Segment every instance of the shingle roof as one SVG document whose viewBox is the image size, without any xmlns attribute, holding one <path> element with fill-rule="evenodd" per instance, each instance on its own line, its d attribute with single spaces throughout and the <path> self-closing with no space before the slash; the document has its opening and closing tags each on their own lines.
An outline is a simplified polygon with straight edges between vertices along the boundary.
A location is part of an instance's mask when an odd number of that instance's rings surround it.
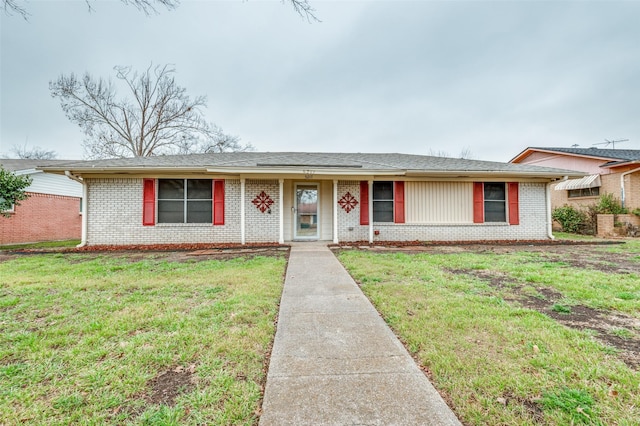
<svg viewBox="0 0 640 426">
<path fill-rule="evenodd" d="M 0 164 L 4 169 L 12 172 L 24 170 L 31 170 L 41 166 L 55 166 L 68 163 L 73 160 L 45 160 L 23 159 L 0 159 Z"/>
<path fill-rule="evenodd" d="M 627 161 L 640 160 L 640 150 L 628 149 L 604 149 L 592 147 L 590 148 L 569 148 L 547 147 L 529 147 L 528 150 L 541 150 L 585 156 L 596 157 L 614 160 Z"/>
<path fill-rule="evenodd" d="M 406 170 L 426 172 L 504 172 L 546 174 L 558 175 L 562 173 L 576 175 L 575 171 L 519 164 L 452 158 L 392 153 L 321 153 L 299 152 L 232 152 L 225 153 L 146 157 L 70 162 L 44 168 L 53 170 L 102 171 L 125 169 L 151 170 L 156 169 L 175 169 L 239 168 L 262 169 L 267 173 L 269 168 L 286 167 L 328 168 L 356 170 L 362 170 L 363 174 L 373 170 L 384 171 Z"/>
</svg>

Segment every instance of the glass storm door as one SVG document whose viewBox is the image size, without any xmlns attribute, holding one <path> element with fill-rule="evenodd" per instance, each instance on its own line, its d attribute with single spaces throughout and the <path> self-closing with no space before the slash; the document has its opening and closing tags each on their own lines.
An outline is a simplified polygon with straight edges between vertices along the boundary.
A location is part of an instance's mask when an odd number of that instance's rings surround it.
<svg viewBox="0 0 640 426">
<path fill-rule="evenodd" d="M 317 184 L 297 184 L 295 196 L 295 239 L 318 239 L 318 188 Z"/>
</svg>

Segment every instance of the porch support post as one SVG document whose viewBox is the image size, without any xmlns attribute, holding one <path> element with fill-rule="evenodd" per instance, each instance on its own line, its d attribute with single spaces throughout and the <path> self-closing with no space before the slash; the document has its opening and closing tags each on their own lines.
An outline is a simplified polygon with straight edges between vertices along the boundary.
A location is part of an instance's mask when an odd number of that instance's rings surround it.
<svg viewBox="0 0 640 426">
<path fill-rule="evenodd" d="M 241 177 L 240 181 L 241 185 L 240 190 L 240 223 L 241 243 L 243 246 L 246 242 L 245 227 L 245 178 Z"/>
<path fill-rule="evenodd" d="M 555 238 L 553 234 L 553 221 L 552 217 L 551 198 L 551 185 L 555 182 L 550 182 L 545 185 L 545 197 L 546 211 L 546 215 L 547 235 L 549 239 L 554 240 Z"/>
<path fill-rule="evenodd" d="M 88 213 L 89 213 L 87 208 L 88 204 L 88 186 L 87 182 L 83 180 L 82 183 L 82 201 L 81 199 L 82 207 L 81 230 L 81 242 L 77 247 L 83 247 L 87 244 L 88 224 Z"/>
<path fill-rule="evenodd" d="M 368 183 L 368 187 L 369 197 L 368 201 L 369 219 L 369 243 L 372 244 L 373 242 L 374 235 L 373 222 L 373 180 L 369 180 Z"/>
<path fill-rule="evenodd" d="M 333 180 L 333 243 L 337 245 L 339 241 L 338 238 L 338 180 Z"/>
<path fill-rule="evenodd" d="M 284 183 L 284 179 L 279 179 L 279 240 L 279 244 L 284 244 L 284 204 L 283 200 L 284 196 L 283 185 Z"/>
</svg>

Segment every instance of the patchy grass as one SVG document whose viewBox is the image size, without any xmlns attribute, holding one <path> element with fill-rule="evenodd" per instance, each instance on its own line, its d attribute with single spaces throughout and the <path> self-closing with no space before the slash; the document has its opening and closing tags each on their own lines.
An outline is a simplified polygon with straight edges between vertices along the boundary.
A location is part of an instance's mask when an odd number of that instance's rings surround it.
<svg viewBox="0 0 640 426">
<path fill-rule="evenodd" d="M 595 331 L 565 327 L 546 314 L 522 306 L 520 298 L 532 297 L 541 300 L 550 295 L 561 300 L 556 309 L 568 317 L 576 306 L 588 306 L 640 319 L 640 299 L 635 297 L 640 279 L 637 273 L 612 273 L 573 265 L 565 257 L 551 258 L 544 250 L 532 251 L 518 250 L 496 253 L 491 251 L 417 254 L 343 251 L 338 256 L 385 319 L 421 364 L 428 370 L 433 383 L 447 398 L 456 414 L 468 425 L 499 424 L 535 425 L 596 424 L 633 425 L 640 416 L 640 374 L 625 364 L 618 355 L 620 351 L 595 339 Z M 615 334 L 626 337 L 636 334 L 618 330 Z M 582 246 L 572 246 L 571 250 L 580 250 Z M 610 247 L 597 248 L 607 253 Z M 593 261 L 598 264 L 597 249 Z"/>
<path fill-rule="evenodd" d="M 55 248 L 64 248 L 75 247 L 80 244 L 80 240 L 65 240 L 63 241 L 51 241 L 36 243 L 21 244 L 9 245 L 0 245 L 0 251 L 6 251 L 19 250 L 32 249 Z"/>
<path fill-rule="evenodd" d="M 559 240 L 564 240 L 587 241 L 596 241 L 601 239 L 594 236 L 588 235 L 577 234 L 564 232 L 553 232 L 554 237 Z"/>
<path fill-rule="evenodd" d="M 272 339 L 285 266 L 285 257 L 259 257 L 221 261 L 173 262 L 137 256 L 135 262 L 122 257 L 75 254 L 38 254 L 0 262 L 0 401 L 0 421 L 3 425 L 32 424 L 220 424 L 254 424 L 265 375 L 264 367 Z"/>
</svg>

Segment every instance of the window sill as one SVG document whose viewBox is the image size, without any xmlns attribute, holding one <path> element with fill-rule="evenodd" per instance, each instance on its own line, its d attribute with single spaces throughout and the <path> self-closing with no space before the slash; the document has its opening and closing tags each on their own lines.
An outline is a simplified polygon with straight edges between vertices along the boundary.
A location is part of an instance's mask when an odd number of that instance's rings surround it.
<svg viewBox="0 0 640 426">
<path fill-rule="evenodd" d="M 210 227 L 214 225 L 211 223 L 156 223 L 155 227 L 177 227 L 181 228 L 204 227 Z"/>
<path fill-rule="evenodd" d="M 433 226 L 437 227 L 458 226 L 511 226 L 506 222 L 486 222 L 482 223 L 462 222 L 453 222 L 449 223 L 435 222 L 434 223 L 428 222 L 409 222 L 403 223 L 381 222 L 374 222 L 373 226 Z M 367 224 L 362 226 L 368 226 Z"/>
</svg>

